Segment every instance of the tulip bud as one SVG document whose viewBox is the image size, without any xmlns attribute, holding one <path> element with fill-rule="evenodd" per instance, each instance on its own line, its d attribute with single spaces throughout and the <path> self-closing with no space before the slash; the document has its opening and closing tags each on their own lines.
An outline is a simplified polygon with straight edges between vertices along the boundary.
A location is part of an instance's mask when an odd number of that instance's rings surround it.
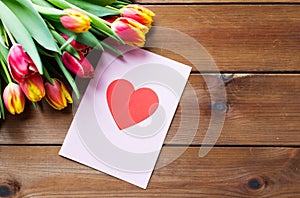
<svg viewBox="0 0 300 198">
<path fill-rule="evenodd" d="M 45 91 L 43 79 L 39 73 L 35 73 L 35 74 L 27 78 L 20 82 L 20 86 L 22 90 L 26 96 L 30 101 L 35 102 L 40 101 L 45 95 Z"/>
<path fill-rule="evenodd" d="M 91 21 L 89 17 L 84 13 L 78 10 L 70 8 L 64 10 L 67 14 L 63 16 L 60 17 L 60 20 L 63 26 L 67 29 L 75 33 L 80 33 L 88 31 L 91 27 L 90 25 Z"/>
<path fill-rule="evenodd" d="M 46 93 L 46 100 L 50 106 L 52 106 L 54 109 L 58 110 L 65 109 L 63 108 L 67 107 L 67 103 L 72 103 L 72 98 L 66 87 L 61 81 L 57 79 L 53 79 L 53 85 L 47 82 L 45 85 Z"/>
<path fill-rule="evenodd" d="M 121 9 L 120 8 L 121 16 L 124 17 L 133 19 L 136 21 L 146 26 L 150 27 L 153 21 L 152 17 L 156 15 L 150 10 L 140 5 L 132 4 L 129 5 L 125 6 Z"/>
<path fill-rule="evenodd" d="M 82 78 L 89 78 L 93 77 L 94 73 L 94 69 L 90 62 L 86 59 L 82 53 L 79 53 L 80 59 L 80 60 L 73 56 L 69 53 L 68 52 L 64 52 L 62 56 L 62 60 L 65 66 L 72 72 L 78 76 Z"/>
<path fill-rule="evenodd" d="M 23 47 L 19 44 L 14 44 L 10 49 L 8 56 L 8 62 L 9 70 L 14 80 L 19 83 L 20 82 L 25 78 L 26 78 L 37 72 L 39 72 L 38 71 L 34 63 L 27 53 L 23 50 Z"/>
<path fill-rule="evenodd" d="M 111 26 L 112 30 L 127 44 L 131 46 L 134 46 L 143 47 L 145 43 L 145 35 L 149 30 L 149 28 L 148 27 L 143 25 L 132 19 L 123 17 L 120 17 L 113 22 Z"/>
<path fill-rule="evenodd" d="M 3 98 L 6 109 L 13 115 L 22 113 L 24 111 L 25 105 L 25 98 L 23 93 L 19 85 L 12 82 L 10 82 L 6 87 L 3 92 Z"/>
<path fill-rule="evenodd" d="M 91 48 L 91 47 L 80 43 L 75 40 L 72 40 L 70 44 L 76 51 L 81 52 L 85 54 L 87 54 Z M 61 34 L 62 37 L 66 40 L 70 39 L 68 38 L 70 37 L 64 34 Z"/>
</svg>

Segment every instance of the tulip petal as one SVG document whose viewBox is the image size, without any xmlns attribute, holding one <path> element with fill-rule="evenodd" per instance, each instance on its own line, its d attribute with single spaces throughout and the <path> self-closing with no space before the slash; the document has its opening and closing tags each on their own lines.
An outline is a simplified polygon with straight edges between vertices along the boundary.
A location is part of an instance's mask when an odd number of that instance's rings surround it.
<svg viewBox="0 0 300 198">
<path fill-rule="evenodd" d="M 53 85 L 49 84 L 51 83 L 46 83 L 45 87 L 46 91 L 46 100 L 49 104 L 51 106 L 55 109 L 58 110 L 65 109 L 63 108 L 67 107 L 67 103 L 72 103 L 72 100 L 70 95 L 65 86 L 61 81 L 57 79 L 53 79 Z M 68 98 L 69 97 L 71 98 Z"/>
<path fill-rule="evenodd" d="M 24 111 L 25 105 L 25 99 L 21 89 L 19 85 L 16 84 L 11 82 L 6 87 L 3 92 L 3 98 L 6 109 L 13 115 L 22 113 Z"/>
<path fill-rule="evenodd" d="M 43 80 L 39 73 L 35 73 L 35 74 L 25 79 L 21 82 L 20 81 L 20 86 L 22 90 L 28 99 L 33 102 L 37 102 L 41 100 L 45 95 L 45 90 Z"/>
</svg>

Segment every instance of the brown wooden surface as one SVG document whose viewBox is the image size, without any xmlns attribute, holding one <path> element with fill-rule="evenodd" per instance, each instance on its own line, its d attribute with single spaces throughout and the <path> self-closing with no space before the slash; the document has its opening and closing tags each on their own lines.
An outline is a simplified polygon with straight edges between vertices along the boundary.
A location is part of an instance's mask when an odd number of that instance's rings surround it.
<svg viewBox="0 0 300 198">
<path fill-rule="evenodd" d="M 299 129 L 300 117 L 300 75 L 286 74 L 273 74 L 269 75 L 263 74 L 236 74 L 230 82 L 226 83 L 227 101 L 224 105 L 228 107 L 226 115 L 224 127 L 218 142 L 219 145 L 298 145 L 300 141 Z M 18 116 L 9 116 L 2 124 L 0 139 L 0 144 L 61 144 L 66 134 L 73 117 L 72 107 L 60 112 L 55 111 L 44 102 L 41 109 L 34 109 L 31 104 L 28 104 L 24 113 Z M 192 94 L 193 90 L 189 89 L 185 91 L 165 142 L 168 143 L 176 134 L 176 139 L 172 143 L 181 144 L 186 144 L 193 139 L 193 144 L 201 144 L 211 118 L 211 102 L 210 95 L 203 77 L 199 74 L 191 74 L 189 82 L 191 87 L 196 91 L 197 97 Z M 198 124 L 196 115 L 199 113 L 191 102 L 192 98 L 199 101 L 200 117 L 199 128 L 195 125 L 189 124 L 195 121 Z M 188 115 L 182 113 L 183 107 L 185 112 L 189 112 Z M 218 76 L 205 74 L 206 77 Z M 190 135 L 196 133 L 195 138 Z M 55 123 L 50 127 L 49 123 Z"/>
<path fill-rule="evenodd" d="M 189 44 L 185 43 L 179 38 L 175 40 L 157 32 L 150 34 L 148 40 L 155 44 L 161 44 L 161 48 L 147 48 L 154 52 L 192 66 L 191 63 L 202 64 L 202 69 L 195 69 L 189 80 L 190 85 L 195 91 L 197 97 L 193 98 L 193 93 L 189 88 L 185 91 L 167 137 L 157 166 L 170 162 L 165 166 L 154 171 L 147 190 L 143 190 L 117 179 L 61 157 L 57 154 L 73 117 L 72 106 L 60 112 L 52 109 L 44 101 L 37 110 L 28 103 L 25 112 L 18 116 L 7 115 L 7 119 L 0 122 L 0 197 L 108 197 L 167 197 L 171 196 L 188 197 L 300 197 L 300 66 L 300 5 L 298 0 L 267 0 L 263 1 L 249 0 L 245 1 L 233 0 L 138 0 L 156 13 L 155 26 L 173 28 L 186 34 L 200 43 L 210 54 L 221 72 L 234 73 L 232 78 L 226 79 L 227 101 L 210 101 L 208 88 L 214 85 L 207 85 L 199 71 L 210 71 L 204 58 L 189 50 Z M 217 102 L 217 107 L 226 107 L 222 113 L 226 112 L 225 123 L 217 143 L 210 153 L 203 158 L 199 158 L 199 150 L 211 118 L 211 112 L 220 110 L 213 105 Z M 184 57 L 164 48 L 168 42 L 174 45 L 175 52 L 179 48 L 189 52 L 189 57 Z M 194 125 L 198 114 L 191 101 L 197 98 L 200 111 L 199 127 Z M 215 74 L 204 73 L 206 78 L 220 78 Z M 185 151 L 179 158 L 175 159 L 176 155 Z"/>
<path fill-rule="evenodd" d="M 130 196 L 139 197 L 150 197 L 154 196 L 161 197 L 173 196 L 184 197 L 248 197 L 252 196 L 277 197 L 295 197 L 294 195 L 299 194 L 300 176 L 300 150 L 296 148 L 253 148 L 249 147 L 241 148 L 214 148 L 205 158 L 198 158 L 198 147 L 192 148 L 188 148 L 184 154 L 179 158 L 166 166 L 154 171 L 151 181 L 147 190 L 143 190 L 115 178 L 111 177 L 92 169 L 57 156 L 59 147 L 46 147 L 30 146 L 26 147 L 14 146 L 2 146 L 0 150 L 0 160 L 6 164 L 0 167 L 0 181 L 7 186 L 15 190 L 15 194 L 19 197 L 101 197 L 105 196 L 120 197 Z M 177 153 L 180 148 L 172 147 L 164 147 L 158 165 L 168 161 L 172 161 L 173 154 Z"/>
<path fill-rule="evenodd" d="M 175 29 L 180 31 L 197 40 L 210 53 L 214 60 L 220 71 L 299 71 L 300 55 L 300 35 L 299 31 L 300 23 L 300 5 L 217 5 L 191 5 L 187 6 L 179 5 L 154 5 L 148 6 L 156 12 L 156 21 L 154 25 Z M 153 51 L 155 52 L 184 63 L 188 64 L 192 61 L 200 65 L 205 61 L 205 57 L 196 54 L 198 52 L 191 53 L 188 60 L 167 50 L 162 49 L 158 49 Z M 158 33 L 154 35 L 158 38 L 162 37 L 156 45 L 164 47 L 172 41 L 179 44 L 174 47 L 174 51 L 178 48 L 189 50 L 190 45 L 186 43 L 182 43 L 180 38 L 170 38 L 170 35 L 166 35 Z"/>
</svg>

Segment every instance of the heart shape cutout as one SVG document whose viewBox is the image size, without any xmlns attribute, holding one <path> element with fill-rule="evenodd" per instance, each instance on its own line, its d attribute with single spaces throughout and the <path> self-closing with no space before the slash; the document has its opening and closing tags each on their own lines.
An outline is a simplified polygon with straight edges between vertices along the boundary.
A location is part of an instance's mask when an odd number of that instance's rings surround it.
<svg viewBox="0 0 300 198">
<path fill-rule="evenodd" d="M 159 101 L 157 94 L 153 90 L 149 88 L 142 88 L 135 90 L 133 85 L 128 80 L 122 79 L 117 79 L 110 83 L 107 89 L 106 95 L 107 97 L 107 102 L 111 113 L 115 122 L 120 130 L 127 128 L 136 124 L 144 120 L 149 117 L 155 112 L 158 107 Z"/>
</svg>

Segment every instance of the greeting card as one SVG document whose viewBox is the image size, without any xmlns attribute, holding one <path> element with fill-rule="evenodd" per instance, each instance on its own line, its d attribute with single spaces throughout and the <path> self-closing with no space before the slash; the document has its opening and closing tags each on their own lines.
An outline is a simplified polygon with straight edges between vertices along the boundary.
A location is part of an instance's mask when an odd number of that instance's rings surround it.
<svg viewBox="0 0 300 198">
<path fill-rule="evenodd" d="M 59 154 L 60 155 L 78 162 L 118 178 L 131 183 L 145 189 L 150 179 L 165 138 L 169 128 L 190 73 L 191 67 L 141 49 L 124 47 L 119 47 L 124 57 L 117 57 L 107 52 L 103 52 L 96 68 L 94 78 L 90 81 L 71 125 Z"/>
</svg>

